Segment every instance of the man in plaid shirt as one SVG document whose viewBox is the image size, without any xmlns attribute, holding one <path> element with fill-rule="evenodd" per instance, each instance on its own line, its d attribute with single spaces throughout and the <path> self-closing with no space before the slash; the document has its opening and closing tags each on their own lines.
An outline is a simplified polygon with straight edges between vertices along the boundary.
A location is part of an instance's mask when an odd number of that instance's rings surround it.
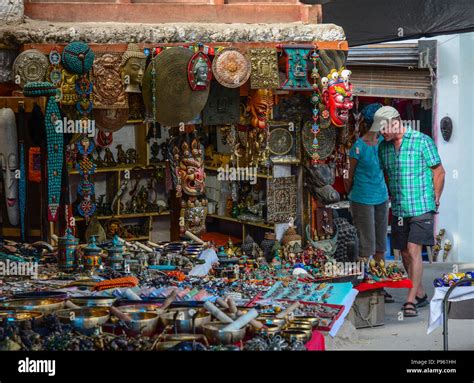
<svg viewBox="0 0 474 383">
<path fill-rule="evenodd" d="M 422 286 L 423 267 L 421 253 L 423 245 L 430 246 L 434 245 L 434 215 L 437 211 L 444 184 L 445 174 L 437 149 L 432 139 L 428 136 L 407 126 L 403 126 L 399 113 L 394 107 L 384 106 L 377 111 L 374 116 L 374 124 L 380 127 L 380 132 L 385 139 L 379 146 L 380 163 L 388 178 L 388 184 L 391 197 L 392 218 L 391 227 L 393 248 L 401 250 L 403 264 L 413 284 L 413 288 L 409 290 L 406 302 L 403 306 L 404 316 L 418 316 L 417 307 L 422 307 L 428 304 L 428 298 Z"/>
</svg>

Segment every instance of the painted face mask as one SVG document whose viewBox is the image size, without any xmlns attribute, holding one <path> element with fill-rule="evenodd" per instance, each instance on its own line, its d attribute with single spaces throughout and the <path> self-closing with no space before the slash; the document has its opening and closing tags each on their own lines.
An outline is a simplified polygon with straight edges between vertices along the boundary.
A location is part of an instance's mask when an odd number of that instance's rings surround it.
<svg viewBox="0 0 474 383">
<path fill-rule="evenodd" d="M 16 124 L 15 115 L 12 109 L 4 108 L 0 110 L 0 164 L 2 169 L 5 198 L 6 198 L 7 213 L 9 221 L 12 226 L 17 226 L 19 222 L 18 184 L 17 174 L 18 166 L 18 145 Z"/>
<path fill-rule="evenodd" d="M 352 93 L 352 86 L 349 81 L 351 73 L 348 69 L 343 69 L 339 72 L 333 69 L 328 78 L 322 78 L 321 81 L 323 85 L 323 100 L 326 106 L 329 111 L 331 122 L 334 126 L 341 127 L 347 123 L 349 116 L 349 111 L 353 108 Z"/>
<path fill-rule="evenodd" d="M 249 101 L 248 109 L 249 109 L 251 117 L 251 125 L 255 128 L 265 129 L 269 120 L 273 103 L 273 94 L 272 90 L 266 89 L 259 89 L 253 92 L 252 91 Z"/>
<path fill-rule="evenodd" d="M 122 80 L 126 87 L 125 92 L 130 93 L 141 93 L 140 86 L 141 85 L 145 69 L 146 56 L 139 48 L 136 44 L 129 44 L 127 50 L 122 57 L 122 61 L 120 66 L 122 70 Z"/>
</svg>

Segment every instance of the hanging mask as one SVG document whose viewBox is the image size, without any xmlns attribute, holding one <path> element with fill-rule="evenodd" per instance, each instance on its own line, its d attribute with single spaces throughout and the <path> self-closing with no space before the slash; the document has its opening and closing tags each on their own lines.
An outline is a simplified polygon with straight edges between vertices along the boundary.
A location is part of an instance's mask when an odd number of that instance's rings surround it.
<svg viewBox="0 0 474 383">
<path fill-rule="evenodd" d="M 273 104 L 273 94 L 272 90 L 266 89 L 257 89 L 259 90 L 252 91 L 250 95 L 248 106 L 249 111 L 251 115 L 251 125 L 255 128 L 265 129 L 267 127 L 268 121 L 270 117 Z"/>
<path fill-rule="evenodd" d="M 196 91 L 208 89 L 212 77 L 211 64 L 209 57 L 203 52 L 199 51 L 192 56 L 189 62 L 188 67 L 188 78 L 191 89 Z"/>
<path fill-rule="evenodd" d="M 452 134 L 453 128 L 452 121 L 450 117 L 446 116 L 447 117 L 442 118 L 440 122 L 440 127 L 443 139 L 447 142 L 450 140 Z"/>
<path fill-rule="evenodd" d="M 14 111 L 8 108 L 4 108 L 0 110 L 0 164 L 2 169 L 4 189 L 8 219 L 12 226 L 17 226 L 19 222 L 18 184 L 17 172 L 18 168 L 18 144 L 16 123 Z"/>
<path fill-rule="evenodd" d="M 328 76 L 327 87 L 323 86 L 323 100 L 325 105 L 329 112 L 331 123 L 337 127 L 342 127 L 347 123 L 349 116 L 349 111 L 353 108 L 352 93 L 352 86 L 349 81 L 351 73 L 349 70 L 343 68 L 339 71 L 333 69 Z"/>
</svg>

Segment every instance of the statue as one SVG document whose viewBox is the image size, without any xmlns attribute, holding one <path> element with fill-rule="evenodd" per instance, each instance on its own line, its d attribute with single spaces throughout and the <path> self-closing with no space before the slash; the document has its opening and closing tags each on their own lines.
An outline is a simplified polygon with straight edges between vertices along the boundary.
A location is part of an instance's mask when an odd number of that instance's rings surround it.
<svg viewBox="0 0 474 383">
<path fill-rule="evenodd" d="M 125 92 L 130 93 L 141 93 L 140 87 L 143 77 L 145 69 L 146 59 L 146 55 L 140 50 L 136 44 L 129 44 L 127 50 L 123 55 L 121 65 L 120 64 L 122 80 L 126 87 Z"/>
</svg>

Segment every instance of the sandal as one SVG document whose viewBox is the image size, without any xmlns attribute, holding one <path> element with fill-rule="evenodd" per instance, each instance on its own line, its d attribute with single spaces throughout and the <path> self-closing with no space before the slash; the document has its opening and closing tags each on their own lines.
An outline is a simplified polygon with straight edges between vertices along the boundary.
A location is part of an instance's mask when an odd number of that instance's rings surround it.
<svg viewBox="0 0 474 383">
<path fill-rule="evenodd" d="M 385 295 L 384 298 L 384 302 L 387 303 L 394 303 L 395 301 L 394 299 L 388 292 L 384 291 Z"/>
<path fill-rule="evenodd" d="M 416 306 L 417 308 L 421 308 L 427 306 L 429 303 L 427 294 L 425 294 L 422 298 L 416 297 L 416 302 L 417 300 Z"/>
<path fill-rule="evenodd" d="M 402 307 L 404 317 L 414 317 L 418 316 L 418 312 L 415 304 L 411 302 L 406 302 Z"/>
</svg>

